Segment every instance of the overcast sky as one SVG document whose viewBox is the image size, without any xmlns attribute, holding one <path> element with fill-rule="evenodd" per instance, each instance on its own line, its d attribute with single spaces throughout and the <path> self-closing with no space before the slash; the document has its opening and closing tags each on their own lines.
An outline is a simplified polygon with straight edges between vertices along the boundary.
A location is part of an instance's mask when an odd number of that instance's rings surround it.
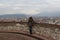
<svg viewBox="0 0 60 40">
<path fill-rule="evenodd" d="M 22 14 L 20 13 L 27 14 L 36 14 L 41 13 L 47 11 L 45 12 L 50 12 L 58 10 L 60 10 L 60 0 L 0 0 L 0 14 L 14 14 L 18 13 Z"/>
</svg>

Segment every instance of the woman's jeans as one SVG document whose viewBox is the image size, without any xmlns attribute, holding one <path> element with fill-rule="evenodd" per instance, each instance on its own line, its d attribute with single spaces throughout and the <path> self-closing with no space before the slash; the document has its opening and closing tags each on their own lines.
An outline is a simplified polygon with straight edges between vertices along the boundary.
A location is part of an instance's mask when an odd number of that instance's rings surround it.
<svg viewBox="0 0 60 40">
<path fill-rule="evenodd" d="M 29 33 L 32 34 L 32 26 L 29 26 Z"/>
</svg>

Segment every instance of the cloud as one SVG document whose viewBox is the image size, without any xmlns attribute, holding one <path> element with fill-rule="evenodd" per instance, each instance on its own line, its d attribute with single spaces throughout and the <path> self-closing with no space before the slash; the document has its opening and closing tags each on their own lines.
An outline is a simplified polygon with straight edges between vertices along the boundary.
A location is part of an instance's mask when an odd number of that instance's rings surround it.
<svg viewBox="0 0 60 40">
<path fill-rule="evenodd" d="M 0 13 L 5 14 L 7 14 L 12 13 L 10 14 L 17 13 L 21 13 L 30 14 L 28 15 L 33 14 L 39 14 L 37 13 L 41 12 L 39 13 L 47 11 L 45 12 L 51 12 L 55 10 L 60 10 L 60 0 L 0 0 L 0 11 L 2 8 L 2 12 L 1 10 Z"/>
<path fill-rule="evenodd" d="M 35 14 L 40 13 L 36 10 L 24 10 L 20 12 L 22 13 L 31 14 Z"/>
<path fill-rule="evenodd" d="M 11 6 L 8 4 L 4 4 L 0 3 L 0 8 L 3 8 Z"/>
<path fill-rule="evenodd" d="M 26 14 L 30 14 L 28 15 L 32 14 L 31 15 L 39 13 L 38 10 L 6 10 L 3 12 L 4 11 L 0 11 L 0 13 L 3 13 L 0 15 L 5 14 L 17 14 L 15 13 L 20 14 L 18 13 L 22 14 L 20 13 Z"/>
</svg>

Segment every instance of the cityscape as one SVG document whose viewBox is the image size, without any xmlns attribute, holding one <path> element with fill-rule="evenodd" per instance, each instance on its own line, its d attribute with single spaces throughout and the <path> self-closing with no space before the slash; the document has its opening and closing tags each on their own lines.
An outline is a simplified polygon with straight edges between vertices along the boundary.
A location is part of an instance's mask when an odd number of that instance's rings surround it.
<svg viewBox="0 0 60 40">
<path fill-rule="evenodd" d="M 0 40 L 60 40 L 60 0 L 0 0 Z"/>
</svg>

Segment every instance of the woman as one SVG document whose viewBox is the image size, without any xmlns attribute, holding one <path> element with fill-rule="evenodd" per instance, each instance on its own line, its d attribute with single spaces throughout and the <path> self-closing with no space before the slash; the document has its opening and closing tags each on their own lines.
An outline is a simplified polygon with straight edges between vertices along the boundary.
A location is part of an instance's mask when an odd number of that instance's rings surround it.
<svg viewBox="0 0 60 40">
<path fill-rule="evenodd" d="M 31 35 L 32 33 L 32 27 L 34 23 L 34 21 L 32 17 L 29 17 L 28 21 L 29 31 Z"/>
</svg>

